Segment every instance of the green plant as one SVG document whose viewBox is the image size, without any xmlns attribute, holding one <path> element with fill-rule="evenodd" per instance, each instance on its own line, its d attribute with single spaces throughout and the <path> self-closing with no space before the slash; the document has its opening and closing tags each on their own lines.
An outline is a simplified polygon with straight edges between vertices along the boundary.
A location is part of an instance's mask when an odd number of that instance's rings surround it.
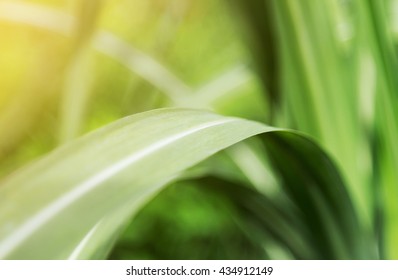
<svg viewBox="0 0 398 280">
<path fill-rule="evenodd" d="M 189 202 L 176 215 L 188 229 L 192 219 L 204 218 L 203 228 L 198 229 L 193 225 L 190 231 L 173 233 L 178 243 L 195 231 L 211 232 L 211 212 L 205 208 L 195 217 L 192 202 L 202 194 L 205 201 L 213 199 L 221 209 L 213 226 L 220 235 L 211 248 L 239 248 L 221 253 L 173 254 L 185 258 L 228 258 L 354 259 L 396 258 L 398 228 L 396 203 L 398 178 L 394 168 L 398 165 L 396 99 L 397 88 L 394 25 L 386 9 L 396 1 L 346 0 L 312 1 L 274 0 L 234 1 L 229 15 L 225 3 L 214 1 L 197 2 L 181 0 L 166 6 L 160 1 L 87 1 L 77 2 L 78 13 L 75 17 L 55 9 L 34 4 L 0 1 L 0 34 L 6 34 L 10 24 L 16 30 L 4 46 L 2 59 L 15 68 L 0 83 L 5 93 L 15 90 L 18 94 L 1 94 L 0 132 L 7 136 L 0 140 L 0 170 L 4 175 L 0 187 L 0 258 L 23 259 L 77 259 L 130 257 L 122 249 L 132 243 L 137 230 L 163 215 L 171 215 L 159 197 L 173 199 L 179 195 Z M 251 53 L 261 81 L 261 86 L 245 63 L 247 49 Z M 34 41 L 39 46 L 22 61 L 12 57 L 27 50 L 23 43 Z M 233 27 L 240 27 L 248 43 L 243 46 Z M 139 26 L 121 24 L 114 21 L 116 15 Z M 123 11 L 133 7 L 141 11 L 132 17 Z M 131 42 L 144 49 L 153 50 L 154 57 L 140 51 Z M 231 15 L 242 17 L 237 25 L 230 24 Z M 15 83 L 15 76 L 23 76 L 25 87 Z M 169 67 L 180 73 L 186 82 L 178 78 Z M 26 163 L 40 155 L 45 155 L 31 164 Z M 34 70 L 31 65 L 40 65 L 44 58 L 46 63 Z M 98 127 L 102 127 L 84 136 L 79 135 Z M 147 33 L 158 40 L 147 40 Z M 208 80 L 200 86 L 188 86 Z M 168 225 L 160 227 L 164 235 Z M 231 226 L 236 235 L 228 234 Z"/>
</svg>

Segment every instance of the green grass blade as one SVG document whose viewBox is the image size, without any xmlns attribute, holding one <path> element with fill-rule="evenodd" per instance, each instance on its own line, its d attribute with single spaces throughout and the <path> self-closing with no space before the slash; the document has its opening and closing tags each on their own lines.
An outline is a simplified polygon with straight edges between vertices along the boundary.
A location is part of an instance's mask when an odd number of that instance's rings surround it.
<svg viewBox="0 0 398 280">
<path fill-rule="evenodd" d="M 126 223 L 135 212 L 147 202 L 148 197 L 142 197 L 137 199 L 134 198 L 128 203 L 112 211 L 96 223 L 86 234 L 82 240 L 81 239 L 67 258 L 72 260 L 77 259 L 105 259 L 108 255 L 126 225 Z M 166 185 L 166 182 L 164 182 L 158 186 Z"/>
<path fill-rule="evenodd" d="M 83 46 L 77 50 L 70 62 L 69 68 L 66 73 L 64 90 L 61 102 L 60 111 L 60 126 L 58 139 L 60 143 L 65 143 L 81 135 L 82 129 L 82 124 L 84 123 L 87 106 L 92 92 L 93 76 L 94 69 L 93 56 L 91 49 L 86 46 Z"/>
<path fill-rule="evenodd" d="M 179 109 L 162 109 L 135 115 L 116 122 L 73 142 L 6 179 L 0 187 L 0 257 L 10 259 L 63 259 L 73 257 L 96 255 L 95 244 L 89 246 L 91 237 L 99 238 L 102 245 L 116 233 L 108 227 L 104 227 L 107 238 L 101 238 L 101 234 L 94 234 L 98 223 L 118 209 L 126 209 L 124 217 L 131 211 L 127 205 L 131 205 L 133 201 L 144 201 L 157 192 L 163 183 L 177 176 L 181 172 L 222 149 L 256 134 L 278 130 L 258 123 L 241 119 L 220 116 L 202 111 Z M 331 199 L 324 212 L 318 213 L 318 220 L 307 216 L 309 226 L 316 228 L 319 224 L 331 227 L 336 226 L 334 235 L 327 241 L 336 245 L 347 245 L 345 249 L 338 246 L 334 249 L 329 248 L 337 258 L 358 257 L 355 244 L 350 244 L 357 232 L 357 223 L 343 184 L 336 169 L 324 153 L 314 144 L 302 136 L 293 132 L 274 133 L 262 137 L 277 160 L 277 164 L 292 191 L 296 188 L 314 199 L 311 203 L 323 203 L 323 200 Z M 340 210 L 336 208 L 336 194 L 342 203 Z M 298 197 L 299 205 L 304 208 L 305 199 Z M 88 248 L 85 254 L 79 251 L 79 246 Z M 304 183 L 297 186 L 297 178 Z M 330 213 L 329 208 L 337 211 Z M 352 248 L 352 253 L 346 253 Z"/>
<path fill-rule="evenodd" d="M 282 131 L 273 133 L 263 139 L 276 169 L 281 175 L 284 188 L 287 193 L 300 210 L 302 215 L 302 219 L 311 233 L 311 242 L 318 248 L 323 248 L 322 258 L 333 259 L 337 258 L 348 259 L 364 259 L 377 257 L 375 247 L 371 233 L 364 225 L 357 214 L 349 195 L 348 190 L 338 171 L 328 157 L 307 138 L 298 138 L 293 141 L 292 135 Z M 311 158 L 311 160 L 303 161 L 305 157 Z"/>
<path fill-rule="evenodd" d="M 253 14 L 252 25 L 266 24 L 270 29 L 268 33 L 261 29 L 254 29 L 256 34 L 254 40 L 261 45 L 260 51 L 269 49 L 270 33 L 275 37 L 273 43 L 277 46 L 276 76 L 279 82 L 277 95 L 280 100 L 280 110 L 276 111 L 277 115 L 272 124 L 276 126 L 288 127 L 302 131 L 311 135 L 331 154 L 341 170 L 349 188 L 350 194 L 363 221 L 367 223 L 369 229 L 372 229 L 372 210 L 373 201 L 368 170 L 361 165 L 363 155 L 370 156 L 370 149 L 366 142 L 361 139 L 364 135 L 361 125 L 358 103 L 355 56 L 351 55 L 351 46 L 339 32 L 338 27 L 343 26 L 347 29 L 347 25 L 342 16 L 344 8 L 342 4 L 335 0 L 314 2 L 308 1 L 270 0 L 272 1 L 254 1 L 262 12 Z M 263 81 L 267 82 L 270 77 L 263 77 Z M 255 53 L 254 59 L 263 55 Z M 265 63 L 262 59 L 258 63 Z M 246 6 L 255 5 L 251 3 Z M 262 71 L 258 74 L 264 75 Z"/>
<path fill-rule="evenodd" d="M 260 190 L 249 189 L 242 185 L 224 178 L 206 178 L 195 181 L 204 187 L 221 191 L 231 198 L 244 215 L 243 220 L 248 222 L 244 227 L 253 229 L 249 234 L 274 245 L 273 248 L 278 247 L 283 251 L 287 249 L 295 259 L 377 259 L 376 244 L 372 238 L 371 232 L 366 229 L 359 219 L 342 178 L 338 171 L 325 153 L 321 150 L 308 138 L 298 138 L 293 134 L 282 130 L 258 136 L 266 147 L 270 158 L 283 186 L 283 190 L 277 193 Z M 272 251 L 266 254 L 272 256 Z"/>
<path fill-rule="evenodd" d="M 144 113 L 117 122 L 85 137 L 55 152 L 28 168 L 8 178 L 0 188 L 1 209 L 0 214 L 0 258 L 67 258 L 78 244 L 97 222 L 109 212 L 133 199 L 147 197 L 158 189 L 158 184 L 175 176 L 186 168 L 224 148 L 254 134 L 269 130 L 265 125 L 233 118 L 227 118 L 204 112 L 174 109 L 176 110 L 162 110 Z"/>
<path fill-rule="evenodd" d="M 388 1 L 355 1 L 356 4 L 361 12 L 361 16 L 357 23 L 359 31 L 359 38 L 362 48 L 366 49 L 370 54 L 375 70 L 375 86 L 374 90 L 375 94 L 374 101 L 375 120 L 371 128 L 374 135 L 374 161 L 373 166 L 375 170 L 374 189 L 377 198 L 378 222 L 381 228 L 379 231 L 381 258 L 390 258 L 397 259 L 398 241 L 396 237 L 398 234 L 398 225 L 397 221 L 398 213 L 398 205 L 395 198 L 398 196 L 398 175 L 396 171 L 398 164 L 398 149 L 396 144 L 398 137 L 398 111 L 396 110 L 398 87 L 398 79 L 395 77 L 398 70 L 398 62 L 396 53 L 394 49 L 393 34 L 387 22 L 387 7 Z"/>
<path fill-rule="evenodd" d="M 55 9 L 40 5 L 23 3 L 18 3 L 14 1 L 2 1 L 0 4 L 0 19 L 4 21 L 15 22 L 15 23 L 26 24 L 47 30 L 65 35 L 69 35 L 72 31 L 75 20 L 74 17 L 64 12 Z"/>
<path fill-rule="evenodd" d="M 78 4 L 78 16 L 73 30 L 75 34 L 73 43 L 71 47 L 72 52 L 70 57 L 69 66 L 66 74 L 64 90 L 61 102 L 60 115 L 60 123 L 59 142 L 65 143 L 80 135 L 88 101 L 90 96 L 94 70 L 93 57 L 90 46 L 92 37 L 96 29 L 96 24 L 99 14 L 101 6 L 101 1 L 90 1 L 82 2 Z"/>
</svg>

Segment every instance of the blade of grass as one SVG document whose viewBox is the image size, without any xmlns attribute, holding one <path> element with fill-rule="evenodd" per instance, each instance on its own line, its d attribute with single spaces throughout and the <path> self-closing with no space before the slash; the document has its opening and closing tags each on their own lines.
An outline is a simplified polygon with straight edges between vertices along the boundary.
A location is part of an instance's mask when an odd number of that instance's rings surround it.
<svg viewBox="0 0 398 280">
<path fill-rule="evenodd" d="M 124 65 L 129 69 L 137 74 L 158 88 L 168 96 L 174 103 L 178 103 L 182 99 L 191 92 L 190 88 L 186 85 L 164 66 L 151 57 L 136 49 L 126 42 L 111 33 L 104 31 L 99 31 L 94 40 L 94 45 L 96 49 L 113 58 L 120 63 Z"/>
<path fill-rule="evenodd" d="M 306 138 L 300 138 L 292 142 L 291 135 L 285 132 L 281 131 L 269 135 L 263 139 L 266 145 L 269 155 L 277 170 L 281 175 L 284 184 L 284 188 L 288 195 L 302 212 L 306 227 L 311 233 L 311 242 L 323 250 L 324 258 L 337 258 L 361 259 L 373 258 L 377 257 L 372 231 L 362 224 L 349 195 L 348 190 L 339 174 L 328 157 L 319 150 L 314 154 L 316 150 L 313 143 Z M 302 162 L 302 157 L 310 157 L 314 160 Z"/>
<path fill-rule="evenodd" d="M 289 172 L 295 172 L 290 180 L 295 180 L 289 187 L 293 194 L 302 191 L 314 199 L 311 205 L 330 199 L 323 212 L 317 213 L 317 220 L 310 216 L 306 217 L 310 223 L 315 221 L 313 230 L 320 224 L 337 225 L 336 234 L 328 238 L 329 250 L 339 258 L 345 258 L 354 255 L 360 257 L 368 255 L 359 255 L 356 243 L 351 242 L 357 235 L 358 224 L 338 172 L 322 150 L 303 136 L 292 131 L 279 134 L 277 129 L 258 123 L 241 119 L 220 116 L 202 111 L 179 109 L 163 109 L 143 113 L 118 121 L 60 148 L 41 160 L 7 178 L 0 186 L 0 257 L 10 259 L 63 259 L 73 256 L 79 256 L 79 246 L 85 247 L 93 236 L 103 241 L 100 236 L 89 233 L 102 219 L 114 212 L 130 204 L 132 200 L 145 200 L 159 190 L 159 184 L 170 180 L 186 169 L 222 149 L 251 136 L 261 133 L 272 132 L 263 136 L 275 156 L 284 176 L 289 177 Z M 301 202 L 302 212 L 306 209 L 305 199 L 298 197 L 297 201 Z M 110 238 L 114 232 L 106 227 L 105 235 Z M 309 184 L 297 186 L 297 178 Z M 336 193 L 341 204 L 336 209 Z M 328 212 L 328 204 L 336 212 Z M 95 255 L 95 249 L 87 249 Z M 336 245 L 347 245 L 346 249 Z M 337 187 L 338 193 L 332 192 Z"/>
<path fill-rule="evenodd" d="M 264 230 L 264 236 L 260 233 L 252 232 L 260 238 L 272 239 L 276 238 L 280 246 L 288 248 L 295 258 L 324 259 L 372 259 L 377 258 L 376 247 L 371 231 L 367 230 L 359 220 L 342 178 L 328 157 L 307 138 L 301 138 L 291 142 L 293 134 L 283 131 L 278 131 L 259 137 L 265 145 L 274 167 L 279 174 L 285 193 L 280 191 L 276 194 L 251 190 L 235 183 L 220 179 L 205 179 L 203 186 L 217 189 L 221 188 L 247 213 L 243 220 L 251 221 L 254 230 Z M 311 157 L 310 161 L 302 161 L 306 157 Z M 296 238 L 295 242 L 289 243 Z"/>
<path fill-rule="evenodd" d="M 72 47 L 72 52 L 68 69 L 66 75 L 64 90 L 62 97 L 60 109 L 60 120 L 59 143 L 66 143 L 80 134 L 86 108 L 90 95 L 92 81 L 93 65 L 93 59 L 90 46 L 92 37 L 95 31 L 96 20 L 98 18 L 101 6 L 101 1 L 83 1 L 78 4 L 78 15 L 72 30 L 75 35 Z"/>
<path fill-rule="evenodd" d="M 81 134 L 82 126 L 84 119 L 86 109 L 91 93 L 91 89 L 93 81 L 93 75 L 94 63 L 92 54 L 90 49 L 84 46 L 83 46 L 74 54 L 66 73 L 60 111 L 60 121 L 58 141 L 62 144 L 71 140 Z"/>
<path fill-rule="evenodd" d="M 374 181 L 375 189 L 375 196 L 379 198 L 377 207 L 380 214 L 378 223 L 380 223 L 382 228 L 379 236 L 380 240 L 381 258 L 398 258 L 397 250 L 398 246 L 398 241 L 396 237 L 398 234 L 398 224 L 396 220 L 398 216 L 398 207 L 395 199 L 398 195 L 398 175 L 396 171 L 398 164 L 398 149 L 396 144 L 398 137 L 398 131 L 397 127 L 398 117 L 398 112 L 395 107 L 398 102 L 397 98 L 398 86 L 398 80 L 395 76 L 398 70 L 398 63 L 396 54 L 394 50 L 393 35 L 387 24 L 387 18 L 386 1 L 355 1 L 361 16 L 357 23 L 360 43 L 365 49 L 369 51 L 373 62 L 375 66 L 376 75 L 375 82 L 375 121 L 373 129 L 374 137 L 374 159 L 375 177 Z"/>
<path fill-rule="evenodd" d="M 90 229 L 84 237 L 77 245 L 68 257 L 69 260 L 82 259 L 80 260 L 89 259 L 105 259 L 111 250 L 123 229 L 126 227 L 126 223 L 130 218 L 133 215 L 150 199 L 156 192 L 153 194 L 149 193 L 147 197 L 141 197 L 142 200 L 133 199 L 105 216 Z M 163 182 L 153 189 L 158 189 L 162 186 L 167 184 L 167 182 Z M 151 192 L 151 189 L 147 191 Z"/>
<path fill-rule="evenodd" d="M 245 141 L 244 143 L 240 143 L 232 147 L 225 152 L 229 155 L 233 161 L 247 178 L 251 185 L 271 198 L 279 193 L 279 184 L 268 163 L 269 162 L 267 158 L 265 158 L 265 152 L 264 147 L 259 147 L 258 143 L 251 142 Z"/>
<path fill-rule="evenodd" d="M 203 108 L 209 107 L 209 108 L 213 107 L 214 103 L 218 100 L 223 98 L 235 89 L 247 83 L 253 79 L 252 75 L 247 66 L 243 65 L 238 65 L 232 67 L 223 73 L 219 75 L 212 80 L 204 84 L 195 90 L 195 94 L 183 103 L 180 103 L 176 105 L 185 106 L 193 104 L 202 104 Z"/>
<path fill-rule="evenodd" d="M 150 112 L 122 120 L 59 150 L 43 160 L 6 180 L 0 188 L 1 209 L 0 214 L 0 258 L 68 258 L 74 247 L 102 217 L 116 206 L 126 204 L 132 197 L 136 199 L 147 194 L 148 190 L 159 182 L 174 176 L 180 171 L 205 158 L 219 150 L 244 138 L 268 129 L 261 124 L 232 118 L 224 118 L 208 113 L 175 109 Z M 162 158 L 171 164 L 157 166 Z M 33 194 L 37 194 L 36 200 L 31 198 Z"/>
<path fill-rule="evenodd" d="M 41 5 L 23 3 L 19 3 L 14 1 L 0 1 L 0 19 L 2 20 L 19 23 L 26 24 L 37 27 L 52 31 L 66 36 L 70 34 L 73 27 L 75 21 L 74 17 L 64 12 L 51 8 Z"/>
<path fill-rule="evenodd" d="M 253 22 L 266 22 L 270 29 L 274 30 L 275 43 L 278 47 L 278 62 L 281 66 L 276 68 L 279 72 L 280 93 L 278 94 L 282 107 L 275 119 L 274 125 L 294 128 L 314 136 L 331 154 L 341 168 L 350 188 L 350 193 L 360 211 L 361 219 L 371 228 L 372 214 L 368 206 L 373 204 L 370 187 L 370 182 L 359 162 L 362 155 L 369 152 L 366 146 L 357 144 L 362 134 L 359 118 L 359 111 L 355 88 L 356 66 L 349 54 L 349 49 L 346 44 L 336 32 L 336 26 L 341 22 L 334 22 L 341 18 L 341 12 L 333 6 L 334 0 L 321 2 L 277 0 L 278 1 L 257 1 L 258 9 L 262 9 L 263 14 L 272 14 L 272 16 L 264 17 L 254 14 Z M 261 44 L 261 50 L 269 48 L 269 36 L 260 30 L 256 30 L 256 36 L 255 40 Z"/>
</svg>

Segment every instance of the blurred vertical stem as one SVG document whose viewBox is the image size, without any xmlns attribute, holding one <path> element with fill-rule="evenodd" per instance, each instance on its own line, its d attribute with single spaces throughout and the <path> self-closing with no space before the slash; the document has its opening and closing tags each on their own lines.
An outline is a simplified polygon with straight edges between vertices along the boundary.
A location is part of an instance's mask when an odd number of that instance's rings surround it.
<svg viewBox="0 0 398 280">
<path fill-rule="evenodd" d="M 362 220 L 372 235 L 375 224 L 379 243 L 379 254 L 381 258 L 398 258 L 398 221 L 398 205 L 396 201 L 398 194 L 398 174 L 396 170 L 398 163 L 398 111 L 393 109 L 398 103 L 398 80 L 395 76 L 398 71 L 398 62 L 394 47 L 392 30 L 388 23 L 388 0 L 352 0 L 304 1 L 284 0 L 272 1 L 256 0 L 257 8 L 264 4 L 262 12 L 253 13 L 249 19 L 254 27 L 262 20 L 268 27 L 274 29 L 276 42 L 279 46 L 279 67 L 273 69 L 279 71 L 280 90 L 282 123 L 277 124 L 302 130 L 316 137 L 333 156 L 341 168 L 350 187 L 350 192 Z M 258 28 L 252 28 L 257 35 L 256 43 L 262 44 L 262 51 L 269 51 L 269 36 Z M 267 61 L 258 59 L 259 64 Z M 344 14 L 349 15 L 344 20 Z M 267 82 L 267 77 L 262 80 Z"/>
<path fill-rule="evenodd" d="M 356 75 L 355 57 L 351 56 L 346 42 L 342 40 L 338 28 L 342 23 L 341 2 L 337 0 L 323 1 L 300 1 L 278 0 L 272 1 L 256 0 L 259 11 L 247 19 L 255 24 L 262 21 L 267 28 L 273 30 L 274 38 L 278 51 L 270 55 L 277 55 L 277 66 L 272 69 L 279 72 L 271 77 L 277 77 L 279 84 L 277 88 L 281 106 L 279 122 L 272 124 L 294 128 L 310 134 L 320 141 L 336 161 L 341 169 L 348 184 L 350 194 L 353 199 L 362 222 L 371 230 L 371 205 L 373 204 L 370 189 L 370 181 L 367 175 L 369 171 L 362 168 L 360 160 L 363 155 L 371 153 L 366 145 L 358 145 L 362 135 L 355 81 Z M 270 51 L 269 46 L 270 37 L 257 28 L 257 42 L 263 46 L 259 50 L 258 57 L 262 57 L 261 51 L 266 52 Z M 256 63 L 267 63 L 267 61 L 258 59 Z M 271 76 L 261 79 L 266 82 Z"/>
<path fill-rule="evenodd" d="M 102 2 L 97 0 L 89 0 L 85 1 L 78 1 L 78 11 L 77 20 L 75 26 L 75 39 L 73 43 L 70 63 L 66 73 L 64 91 L 61 102 L 60 115 L 60 123 L 59 142 L 64 143 L 74 138 L 80 134 L 82 127 L 82 121 L 84 117 L 86 107 L 89 97 L 92 80 L 93 66 L 93 54 L 91 48 L 91 39 L 96 27 L 96 21 L 98 17 Z"/>
<path fill-rule="evenodd" d="M 387 23 L 387 6 L 389 2 L 384 0 L 376 1 L 367 0 L 369 1 L 355 0 L 360 16 L 357 23 L 361 45 L 369 50 L 376 69 L 375 102 L 375 115 L 374 130 L 375 134 L 374 153 L 375 160 L 374 165 L 376 174 L 374 183 L 376 195 L 379 195 L 378 207 L 381 219 L 380 223 L 381 227 L 380 238 L 381 258 L 398 259 L 398 224 L 397 220 L 398 216 L 398 175 L 397 171 L 398 163 L 398 148 L 397 144 L 398 138 L 398 111 L 395 109 L 398 104 L 398 80 L 396 76 L 398 69 L 397 58 L 394 49 L 392 32 L 391 27 Z"/>
</svg>

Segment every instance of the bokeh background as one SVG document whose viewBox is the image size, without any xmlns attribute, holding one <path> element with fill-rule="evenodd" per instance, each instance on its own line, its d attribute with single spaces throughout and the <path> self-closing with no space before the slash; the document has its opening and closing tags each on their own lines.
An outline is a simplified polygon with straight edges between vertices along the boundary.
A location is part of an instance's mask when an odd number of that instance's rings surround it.
<svg viewBox="0 0 398 280">
<path fill-rule="evenodd" d="M 398 258 L 398 210 L 395 199 L 398 195 L 398 150 L 396 146 L 398 139 L 398 77 L 398 61 L 396 53 L 398 42 L 398 0 L 332 0 L 322 1 L 271 0 L 235 1 L 217 0 L 52 0 L 13 1 L 0 0 L 0 180 L 6 180 L 8 175 L 58 147 L 68 143 L 86 133 L 128 115 L 163 107 L 185 107 L 203 109 L 262 122 L 275 126 L 296 129 L 310 135 L 333 160 L 340 172 L 357 215 L 361 239 L 370 240 L 361 258 Z M 260 228 L 247 228 L 251 216 L 236 202 L 239 192 L 229 194 L 206 186 L 206 181 L 187 180 L 170 185 L 141 209 L 115 244 L 109 259 L 226 259 L 295 258 L 292 254 L 271 242 L 266 244 L 266 254 Z M 267 204 L 281 191 L 281 184 L 262 156 L 262 149 L 255 141 L 228 151 L 239 160 L 233 163 L 221 154 L 191 172 L 201 172 L 201 167 L 263 193 Z M 311 241 L 314 233 L 300 220 L 301 214 L 283 193 L 277 206 L 293 217 L 308 242 L 308 252 L 301 252 L 303 257 L 324 258 L 337 256 L 324 254 L 324 247 L 312 248 Z M 267 218 L 259 211 L 256 222 Z M 330 240 L 344 238 L 332 232 Z M 256 166 L 264 167 L 258 172 Z"/>
</svg>

